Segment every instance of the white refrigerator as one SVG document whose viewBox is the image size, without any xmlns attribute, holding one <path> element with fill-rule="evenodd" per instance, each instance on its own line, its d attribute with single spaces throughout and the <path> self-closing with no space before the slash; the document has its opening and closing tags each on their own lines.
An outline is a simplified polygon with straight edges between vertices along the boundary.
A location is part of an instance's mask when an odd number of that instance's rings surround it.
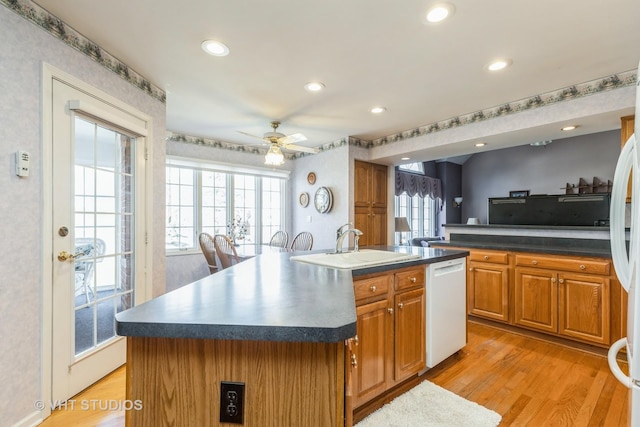
<svg viewBox="0 0 640 427">
<path fill-rule="evenodd" d="M 640 270 L 640 147 L 638 118 L 636 116 L 634 133 L 624 145 L 616 167 L 611 197 L 610 226 L 612 259 L 617 276 L 628 295 L 628 313 L 627 336 L 615 342 L 608 351 L 608 360 L 610 368 L 615 377 L 630 389 L 630 408 L 629 426 L 640 427 Z M 630 229 L 627 235 L 625 220 L 627 186 L 629 175 L 633 171 L 631 181 Z M 616 359 L 620 350 L 625 347 L 629 368 L 629 376 L 622 371 Z M 638 77 L 636 95 L 636 115 L 640 110 L 640 76 Z"/>
</svg>

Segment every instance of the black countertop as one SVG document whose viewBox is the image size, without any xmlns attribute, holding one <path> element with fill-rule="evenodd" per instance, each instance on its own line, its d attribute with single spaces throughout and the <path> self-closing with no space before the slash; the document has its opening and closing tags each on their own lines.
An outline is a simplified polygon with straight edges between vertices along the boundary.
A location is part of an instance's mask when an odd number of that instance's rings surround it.
<svg viewBox="0 0 640 427">
<path fill-rule="evenodd" d="M 335 269 L 290 260 L 290 253 L 260 255 L 123 312 L 116 314 L 116 330 L 119 335 L 127 336 L 181 338 L 315 342 L 337 342 L 356 336 L 356 313 L 352 277 L 410 266 L 423 265 L 467 256 L 467 251 L 402 246 L 370 248 L 420 254 L 421 258 L 404 262 L 352 270 Z"/>
</svg>

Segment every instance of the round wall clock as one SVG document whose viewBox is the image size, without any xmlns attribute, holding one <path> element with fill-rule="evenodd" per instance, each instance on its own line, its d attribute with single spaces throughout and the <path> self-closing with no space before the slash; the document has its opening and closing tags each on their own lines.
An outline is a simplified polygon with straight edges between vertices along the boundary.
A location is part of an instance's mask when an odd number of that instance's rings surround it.
<svg viewBox="0 0 640 427">
<path fill-rule="evenodd" d="M 299 204 L 303 207 L 307 207 L 309 203 L 309 194 L 305 192 L 302 192 L 299 197 Z"/>
<path fill-rule="evenodd" d="M 310 172 L 307 177 L 307 180 L 309 184 L 314 185 L 316 181 L 316 176 L 314 172 Z"/>
<path fill-rule="evenodd" d="M 330 189 L 326 187 L 320 187 L 315 194 L 314 201 L 314 205 L 317 211 L 322 214 L 327 213 L 331 210 L 332 206 L 332 193 Z"/>
</svg>

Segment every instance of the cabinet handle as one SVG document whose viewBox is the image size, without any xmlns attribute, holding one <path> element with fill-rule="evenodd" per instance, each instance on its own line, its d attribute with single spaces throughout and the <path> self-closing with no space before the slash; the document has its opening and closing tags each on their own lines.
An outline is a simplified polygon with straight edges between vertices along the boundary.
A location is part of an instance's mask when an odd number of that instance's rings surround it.
<svg viewBox="0 0 640 427">
<path fill-rule="evenodd" d="M 394 310 L 393 308 L 388 308 L 388 312 L 389 314 L 393 314 Z"/>
<path fill-rule="evenodd" d="M 470 266 L 469 271 L 473 271 L 474 270 L 472 266 L 471 268 Z"/>
<path fill-rule="evenodd" d="M 564 283 L 564 279 L 559 279 L 559 283 L 562 284 Z"/>
<path fill-rule="evenodd" d="M 585 270 L 586 268 L 586 266 L 585 265 L 581 265 L 578 267 L 582 270 Z"/>
<path fill-rule="evenodd" d="M 551 278 L 551 282 L 554 283 L 556 282 L 556 279 L 555 278 Z"/>
<path fill-rule="evenodd" d="M 399 303 L 398 306 L 399 309 L 403 309 L 403 303 Z"/>
<path fill-rule="evenodd" d="M 378 288 L 374 285 L 373 284 L 370 288 L 371 292 L 375 292 L 377 289 Z"/>
<path fill-rule="evenodd" d="M 417 278 L 416 277 L 412 277 L 409 279 L 411 283 L 415 283 L 417 282 Z"/>
<path fill-rule="evenodd" d="M 357 346 L 359 342 L 358 336 L 357 335 L 353 338 L 352 339 L 353 343 Z"/>
<path fill-rule="evenodd" d="M 486 254 L 484 257 L 485 260 L 488 260 L 489 258 L 488 254 L 487 256 Z"/>
<path fill-rule="evenodd" d="M 356 368 L 358 364 L 357 362 L 357 358 L 355 354 L 352 354 L 351 357 L 351 363 L 352 367 Z"/>
<path fill-rule="evenodd" d="M 532 260 L 532 264 L 535 265 L 539 264 L 538 263 L 538 261 L 536 260 Z"/>
</svg>

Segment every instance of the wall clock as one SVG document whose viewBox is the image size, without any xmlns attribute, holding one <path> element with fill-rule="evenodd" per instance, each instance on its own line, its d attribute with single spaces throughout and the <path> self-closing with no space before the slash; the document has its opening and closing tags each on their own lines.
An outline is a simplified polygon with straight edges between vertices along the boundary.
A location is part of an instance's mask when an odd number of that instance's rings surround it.
<svg viewBox="0 0 640 427">
<path fill-rule="evenodd" d="M 327 187 L 320 187 L 315 194 L 314 201 L 314 205 L 317 211 L 322 214 L 327 213 L 331 210 L 332 206 L 332 194 L 331 190 Z"/>
</svg>

